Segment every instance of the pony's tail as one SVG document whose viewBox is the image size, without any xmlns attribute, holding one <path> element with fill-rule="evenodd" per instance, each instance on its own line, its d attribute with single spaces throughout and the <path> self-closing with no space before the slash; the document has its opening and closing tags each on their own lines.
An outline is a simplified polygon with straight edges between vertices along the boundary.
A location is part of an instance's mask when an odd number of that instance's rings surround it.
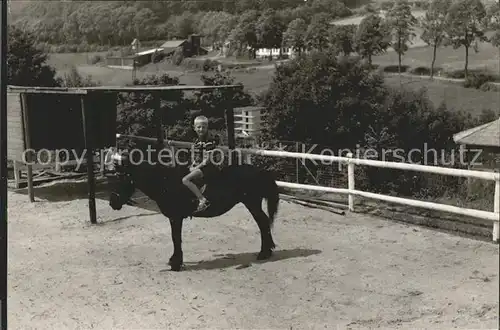
<svg viewBox="0 0 500 330">
<path fill-rule="evenodd" d="M 277 214 L 279 203 L 280 198 L 279 197 L 279 188 L 276 183 L 274 176 L 271 172 L 265 170 L 266 176 L 265 174 L 266 181 L 265 186 L 267 187 L 264 198 L 267 200 L 267 205 L 268 215 L 270 223 L 270 227 L 272 228 L 276 214 Z"/>
</svg>

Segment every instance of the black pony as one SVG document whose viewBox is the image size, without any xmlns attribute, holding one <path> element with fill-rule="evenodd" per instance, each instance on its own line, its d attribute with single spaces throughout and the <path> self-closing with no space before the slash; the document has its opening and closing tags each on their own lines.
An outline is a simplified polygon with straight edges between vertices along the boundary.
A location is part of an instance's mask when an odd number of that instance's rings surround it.
<svg viewBox="0 0 500 330">
<path fill-rule="evenodd" d="M 116 176 L 115 184 L 111 193 L 109 204 L 115 210 L 121 209 L 124 204 L 131 204 L 130 199 L 136 189 L 140 190 L 157 204 L 162 214 L 169 218 L 174 251 L 169 261 L 172 271 L 179 271 L 183 265 L 182 236 L 182 225 L 185 218 L 194 216 L 205 218 L 216 217 L 227 212 L 240 202 L 244 204 L 256 221 L 261 233 L 261 250 L 256 259 L 263 260 L 270 258 L 275 247 L 271 232 L 274 219 L 278 209 L 279 199 L 279 192 L 275 180 L 270 172 L 246 164 L 225 166 L 211 182 L 204 182 L 203 193 L 210 202 L 210 207 L 194 215 L 198 201 L 189 189 L 183 185 L 182 179 L 190 170 L 185 166 L 175 166 L 153 165 L 146 162 L 136 165 L 131 162 L 127 153 L 118 153 L 113 149 L 109 149 L 106 158 L 113 161 L 112 166 Z M 263 198 L 267 200 L 268 216 L 262 209 Z"/>
</svg>

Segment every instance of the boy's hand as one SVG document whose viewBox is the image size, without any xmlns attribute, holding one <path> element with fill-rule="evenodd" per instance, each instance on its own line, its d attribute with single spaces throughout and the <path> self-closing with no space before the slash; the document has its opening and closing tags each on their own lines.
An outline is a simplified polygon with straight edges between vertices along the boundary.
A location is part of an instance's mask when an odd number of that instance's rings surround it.
<svg viewBox="0 0 500 330">
<path fill-rule="evenodd" d="M 205 165 L 206 165 L 207 161 L 208 160 L 204 160 L 199 164 L 195 165 L 191 165 L 190 167 L 190 171 L 193 171 L 200 168 Z"/>
</svg>

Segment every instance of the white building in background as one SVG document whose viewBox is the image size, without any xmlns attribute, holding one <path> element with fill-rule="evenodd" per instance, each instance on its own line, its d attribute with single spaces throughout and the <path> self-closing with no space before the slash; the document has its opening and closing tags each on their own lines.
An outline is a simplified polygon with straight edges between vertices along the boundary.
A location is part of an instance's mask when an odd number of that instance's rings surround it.
<svg viewBox="0 0 500 330">
<path fill-rule="evenodd" d="M 256 57 L 259 58 L 268 58 L 272 54 L 273 58 L 279 56 L 280 54 L 280 49 L 278 48 L 269 49 L 267 48 L 261 48 L 256 51 Z M 293 56 L 293 52 L 292 48 L 287 47 L 283 47 L 281 52 L 282 56 L 288 57 L 289 58 Z"/>
<path fill-rule="evenodd" d="M 234 109 L 235 127 L 235 135 L 240 138 L 254 138 L 258 136 L 261 130 L 262 117 L 262 113 L 263 107 L 253 106 L 249 106 L 247 107 L 240 107 Z"/>
<path fill-rule="evenodd" d="M 267 48 L 261 48 L 256 50 L 256 58 L 258 58 L 262 59 L 267 58 L 272 54 L 273 58 L 277 58 L 280 54 L 280 49 L 278 48 L 269 49 Z M 230 52 L 231 47 L 231 43 L 230 41 L 226 41 L 222 46 L 222 47 L 219 54 L 221 56 L 228 57 Z M 289 58 L 294 57 L 295 53 L 292 48 L 287 47 L 283 47 L 281 53 L 283 57 Z M 252 49 L 249 47 L 247 47 L 247 51 L 248 50 Z"/>
</svg>

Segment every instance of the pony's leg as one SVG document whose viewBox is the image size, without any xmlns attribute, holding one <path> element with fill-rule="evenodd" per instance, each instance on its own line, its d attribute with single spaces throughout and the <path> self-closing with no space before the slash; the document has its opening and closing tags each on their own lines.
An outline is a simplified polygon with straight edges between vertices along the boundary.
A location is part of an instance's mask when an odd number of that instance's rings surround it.
<svg viewBox="0 0 500 330">
<path fill-rule="evenodd" d="M 174 250 L 172 255 L 169 260 L 169 265 L 171 266 L 171 270 L 176 271 L 180 271 L 181 267 L 183 264 L 182 238 L 182 232 L 183 218 L 169 218 L 171 226 L 171 234 Z"/>
<path fill-rule="evenodd" d="M 262 199 L 260 198 L 257 200 L 246 201 L 244 204 L 247 208 L 253 217 L 257 224 L 259 228 L 261 236 L 261 250 L 257 256 L 257 260 L 264 260 L 270 258 L 272 254 L 272 250 L 276 247 L 272 237 L 270 226 L 270 222 L 268 217 L 262 209 Z"/>
</svg>

